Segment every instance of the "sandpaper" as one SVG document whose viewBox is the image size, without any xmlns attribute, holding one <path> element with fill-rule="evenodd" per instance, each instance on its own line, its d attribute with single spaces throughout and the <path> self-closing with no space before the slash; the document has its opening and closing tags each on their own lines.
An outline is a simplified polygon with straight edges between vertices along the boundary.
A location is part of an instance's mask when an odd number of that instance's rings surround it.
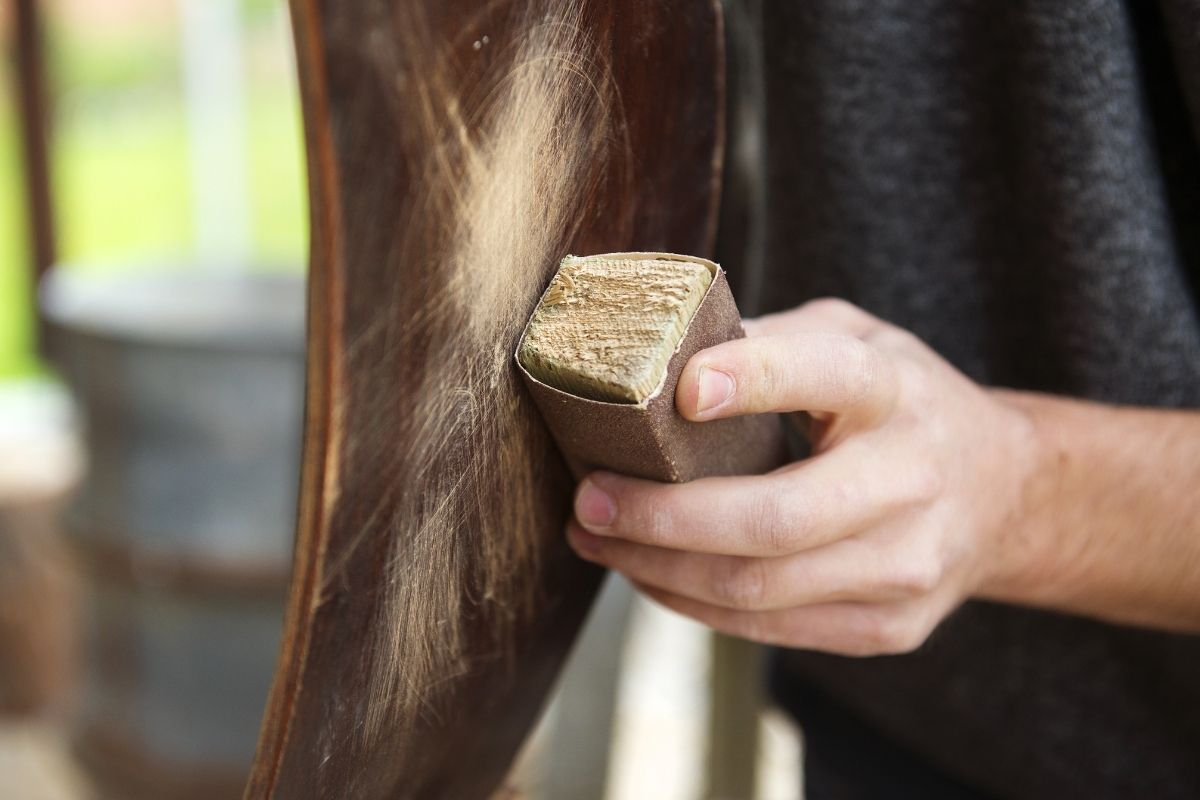
<svg viewBox="0 0 1200 800">
<path fill-rule="evenodd" d="M 690 358 L 701 350 L 746 335 L 724 272 L 716 263 L 696 257 L 661 253 L 623 253 L 606 256 L 615 259 L 682 259 L 706 265 L 715 276 L 668 364 L 665 380 L 654 394 L 641 403 L 620 403 L 597 401 L 565 392 L 539 381 L 517 362 L 520 372 L 573 474 L 579 479 L 593 470 L 603 469 L 638 478 L 668 482 L 683 482 L 710 476 L 764 473 L 782 464 L 786 455 L 781 418 L 776 414 L 750 415 L 703 422 L 687 421 L 675 408 L 675 393 L 680 374 Z"/>
</svg>

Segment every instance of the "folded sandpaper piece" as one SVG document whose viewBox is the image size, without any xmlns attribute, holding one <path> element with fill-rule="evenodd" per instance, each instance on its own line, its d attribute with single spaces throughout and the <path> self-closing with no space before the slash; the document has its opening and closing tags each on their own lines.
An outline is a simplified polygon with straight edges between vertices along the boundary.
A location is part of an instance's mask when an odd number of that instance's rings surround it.
<svg viewBox="0 0 1200 800">
<path fill-rule="evenodd" d="M 641 402 L 614 402 L 594 399 L 550 385 L 532 374 L 522 351 L 531 332 L 527 325 L 517 349 L 517 362 L 523 378 L 574 475 L 578 478 L 597 468 L 640 478 L 669 482 L 682 482 L 709 476 L 764 473 L 784 462 L 785 450 L 781 420 L 777 414 L 751 415 L 695 423 L 682 417 L 675 407 L 675 393 L 680 374 L 690 358 L 701 350 L 745 335 L 724 271 L 715 263 L 698 257 L 660 253 L 616 253 L 578 258 L 568 255 L 560 269 L 583 262 L 603 260 L 616 263 L 677 260 L 702 265 L 712 273 L 711 281 L 676 347 L 655 390 Z M 550 292 L 562 292 L 561 282 L 552 281 L 541 301 L 545 303 Z"/>
</svg>

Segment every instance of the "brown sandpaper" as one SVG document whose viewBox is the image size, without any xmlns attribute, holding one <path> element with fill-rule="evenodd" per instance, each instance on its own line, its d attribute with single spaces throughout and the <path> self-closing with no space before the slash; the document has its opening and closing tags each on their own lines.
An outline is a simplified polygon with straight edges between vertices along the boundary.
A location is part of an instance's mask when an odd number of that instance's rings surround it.
<svg viewBox="0 0 1200 800">
<path fill-rule="evenodd" d="M 622 253 L 605 256 L 614 259 L 679 259 L 703 264 L 713 272 L 713 279 L 667 366 L 666 378 L 656 392 L 641 403 L 619 403 L 598 401 L 571 394 L 539 381 L 518 362 L 523 379 L 575 477 L 579 478 L 598 468 L 640 478 L 668 482 L 682 482 L 709 476 L 765 473 L 783 463 L 786 454 L 781 420 L 778 414 L 751 415 L 704 422 L 686 421 L 675 408 L 675 393 L 679 376 L 691 356 L 703 349 L 746 335 L 722 268 L 712 262 L 697 257 L 658 253 Z"/>
</svg>

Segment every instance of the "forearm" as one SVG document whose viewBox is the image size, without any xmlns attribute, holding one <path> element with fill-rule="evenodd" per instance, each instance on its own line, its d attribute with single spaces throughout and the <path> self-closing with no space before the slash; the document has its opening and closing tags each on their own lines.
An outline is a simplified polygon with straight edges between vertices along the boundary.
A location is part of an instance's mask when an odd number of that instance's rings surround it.
<svg viewBox="0 0 1200 800">
<path fill-rule="evenodd" d="M 980 592 L 993 599 L 1052 608 L 1118 622 L 1185 631 L 1200 631 L 1200 412 L 1123 408 L 1025 393 L 996 392 L 1002 400 L 1025 411 L 1032 421 L 1038 456 L 1020 507 L 1004 537 L 1016 554 Z"/>
</svg>

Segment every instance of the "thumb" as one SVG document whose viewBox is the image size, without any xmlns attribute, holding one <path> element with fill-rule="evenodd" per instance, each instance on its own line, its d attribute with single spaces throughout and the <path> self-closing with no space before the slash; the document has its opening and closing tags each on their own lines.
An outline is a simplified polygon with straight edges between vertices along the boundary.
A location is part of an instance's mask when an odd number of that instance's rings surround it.
<svg viewBox="0 0 1200 800">
<path fill-rule="evenodd" d="M 726 342 L 695 354 L 684 368 L 676 390 L 676 407 L 687 420 L 702 421 L 752 413 L 807 411 L 851 416 L 864 426 L 870 426 L 888 414 L 896 401 L 897 382 L 894 364 L 876 348 L 853 335 L 818 331 L 773 335 L 763 335 Z"/>
</svg>

